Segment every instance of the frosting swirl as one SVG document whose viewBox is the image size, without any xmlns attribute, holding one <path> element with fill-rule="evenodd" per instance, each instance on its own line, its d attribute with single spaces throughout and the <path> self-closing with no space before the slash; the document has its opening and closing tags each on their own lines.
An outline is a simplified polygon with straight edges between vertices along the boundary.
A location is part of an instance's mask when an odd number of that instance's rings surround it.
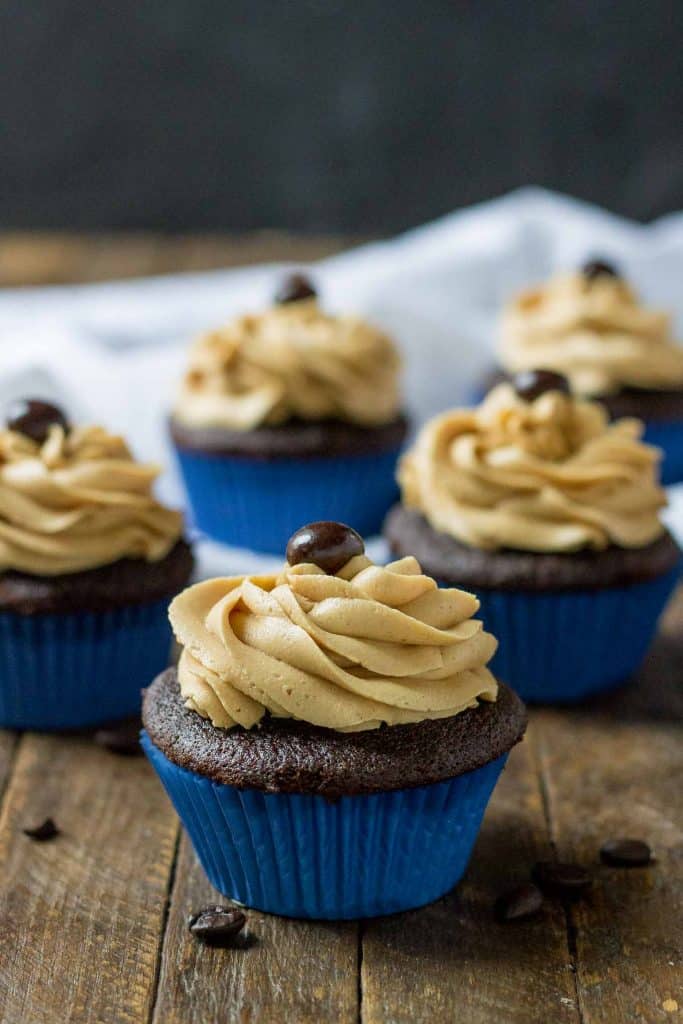
<svg viewBox="0 0 683 1024">
<path fill-rule="evenodd" d="M 666 313 L 642 307 L 629 284 L 619 277 L 603 275 L 588 281 L 582 273 L 556 276 L 544 286 L 523 291 L 507 308 L 502 319 L 499 352 L 504 369 L 512 373 L 541 366 L 561 372 L 568 377 L 575 392 L 587 396 L 611 394 L 625 387 L 636 387 L 663 390 L 683 386 L 683 348 L 672 338 L 670 317 Z"/>
<path fill-rule="evenodd" d="M 657 481 L 659 450 L 641 443 L 642 423 L 628 418 L 609 425 L 602 405 L 577 399 L 552 390 L 529 402 L 520 399 L 508 383 L 494 389 L 478 409 L 450 411 L 424 425 L 413 448 L 405 454 L 398 468 L 404 504 L 422 512 L 432 526 L 470 546 L 486 549 L 506 548 L 540 552 L 568 552 L 584 548 L 603 549 L 610 545 L 631 548 L 645 547 L 665 531 L 658 514 L 667 501 Z"/>
<path fill-rule="evenodd" d="M 16 570 L 48 577 L 100 567 L 126 557 L 158 561 L 169 552 L 182 533 L 182 514 L 159 505 L 150 491 L 159 468 L 136 463 L 122 438 L 109 434 L 99 426 L 76 428 L 67 432 L 60 426 L 52 426 L 43 444 L 12 430 L 0 430 L 0 571 Z"/>
<path fill-rule="evenodd" d="M 314 299 L 276 306 L 260 315 L 243 316 L 220 329 L 201 336 L 191 348 L 189 363 L 174 410 L 175 418 L 189 426 L 223 428 L 247 431 L 263 425 L 277 425 L 295 417 L 310 422 L 333 418 L 368 427 L 388 423 L 398 415 L 400 402 L 398 383 L 400 359 L 391 339 L 370 324 L 354 317 L 325 315 Z"/>
<path fill-rule="evenodd" d="M 177 673 L 186 706 L 223 728 L 256 726 L 267 710 L 272 716 L 294 718 L 339 731 L 355 731 L 453 716 L 482 700 L 495 701 L 498 687 L 487 666 L 498 644 L 473 616 L 480 604 L 469 592 L 440 589 L 432 579 L 423 575 L 415 558 L 405 558 L 382 568 L 358 554 L 333 577 L 309 562 L 285 567 L 280 576 L 223 578 L 206 581 L 187 589 L 172 602 L 169 613 L 174 632 L 183 649 Z"/>
</svg>

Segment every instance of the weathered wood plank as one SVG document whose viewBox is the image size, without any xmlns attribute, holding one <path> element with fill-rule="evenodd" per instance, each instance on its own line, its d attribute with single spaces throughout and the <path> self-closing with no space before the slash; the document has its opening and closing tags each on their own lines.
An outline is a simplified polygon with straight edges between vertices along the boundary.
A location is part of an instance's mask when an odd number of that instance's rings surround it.
<svg viewBox="0 0 683 1024">
<path fill-rule="evenodd" d="M 505 925 L 495 923 L 492 911 L 494 900 L 503 889 L 528 879 L 532 864 L 550 853 L 542 800 L 530 743 L 526 742 L 512 753 L 506 770 L 494 794 L 467 876 L 454 893 L 421 911 L 364 924 L 362 974 L 362 1020 L 367 1024 L 437 1024 L 458 1021 L 469 1024 L 488 1024 L 492 1021 L 526 1024 L 579 1021 L 567 941 L 565 914 L 559 906 L 548 904 L 537 919 Z"/>
<path fill-rule="evenodd" d="M 363 240 L 330 236 L 292 236 L 276 230 L 241 235 L 190 235 L 166 236 L 155 233 L 137 233 L 80 235 L 44 232 L 28 232 L 0 233 L 0 286 L 8 287 L 35 284 L 39 285 L 94 281 L 168 273 L 183 270 L 199 271 L 234 266 L 242 266 L 271 261 L 288 261 L 305 263 L 333 254 Z"/>
<path fill-rule="evenodd" d="M 4 232 L 0 234 L 0 285 L 4 287 L 15 287 L 30 284 L 42 285 L 84 280 L 93 247 L 82 237 L 65 234 L 37 232 Z"/>
<path fill-rule="evenodd" d="M 177 821 L 145 760 L 120 758 L 97 748 L 87 739 L 26 735 L 22 741 L 6 794 L 0 825 L 0 920 L 3 926 L 0 947 L 0 1020 L 5 1024 L 52 1024 L 58 1022 L 136 1024 L 147 1020 L 151 1009 L 167 893 L 177 834 Z M 63 832 L 57 839 L 44 843 L 32 842 L 21 829 L 38 823 L 50 814 Z"/>
<path fill-rule="evenodd" d="M 559 856 L 594 867 L 596 880 L 591 898 L 570 911 L 575 932 L 578 998 L 585 1024 L 620 1024 L 625 1021 L 647 1024 L 675 1019 L 683 1010 L 683 732 L 680 722 L 683 687 L 683 589 L 665 619 L 663 631 L 639 678 L 629 690 L 572 713 L 544 712 L 538 716 L 536 732 L 547 793 L 551 827 Z M 599 849 L 605 839 L 621 836 L 643 837 L 653 848 L 657 862 L 645 869 L 621 869 L 599 864 Z"/>
<path fill-rule="evenodd" d="M 10 731 L 0 730 L 0 800 L 2 799 L 9 777 L 20 739 L 18 734 Z"/>
<path fill-rule="evenodd" d="M 302 922 L 278 918 L 251 910 L 247 912 L 251 943 L 246 948 L 212 949 L 197 942 L 188 931 L 188 916 L 208 905 L 227 902 L 210 885 L 198 863 L 187 837 L 183 834 L 169 912 L 154 1018 L 155 1024 L 233 1024 L 281 1024 L 287 1022 L 318 1024 L 324 1021 L 346 1024 L 357 1021 L 358 927 L 355 923 Z"/>
</svg>

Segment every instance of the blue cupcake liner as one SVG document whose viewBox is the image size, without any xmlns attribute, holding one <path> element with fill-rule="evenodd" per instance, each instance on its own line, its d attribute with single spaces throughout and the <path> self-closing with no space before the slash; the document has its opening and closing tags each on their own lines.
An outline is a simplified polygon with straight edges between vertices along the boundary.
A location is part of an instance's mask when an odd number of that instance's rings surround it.
<svg viewBox="0 0 683 1024">
<path fill-rule="evenodd" d="M 548 703 L 575 702 L 624 683 L 640 666 L 653 638 L 659 617 L 679 578 L 680 566 L 651 581 L 593 591 L 536 592 L 477 590 L 482 607 L 477 616 L 482 619 L 486 629 L 499 639 L 499 648 L 490 666 L 495 675 L 514 689 L 526 701 Z"/>
<path fill-rule="evenodd" d="M 22 615 L 10 612 L 0 612 L 0 728 L 58 730 L 84 727 L 135 714 L 140 708 L 142 688 L 169 663 L 171 633 L 167 615 L 168 599 L 152 603 L 136 605 L 107 611 Z"/>
<path fill-rule="evenodd" d="M 662 484 L 666 486 L 678 483 L 683 481 L 683 420 L 663 422 L 653 421 L 647 421 L 643 440 L 662 449 L 664 454 L 661 470 L 661 476 Z"/>
<path fill-rule="evenodd" d="M 398 499 L 395 471 L 400 448 L 379 453 L 327 458 L 259 460 L 176 449 L 192 510 L 194 525 L 209 537 L 229 545 L 282 555 L 290 536 L 303 524 L 322 519 L 332 519 L 346 523 L 365 536 L 378 533 L 388 508 Z"/>
<path fill-rule="evenodd" d="M 419 907 L 442 896 L 462 879 L 488 802 L 508 754 L 475 770 L 448 781 L 416 788 L 329 800 L 320 795 L 276 794 L 221 784 L 175 765 L 157 748 L 143 730 L 141 742 L 190 837 L 201 864 L 213 886 L 226 897 L 259 910 L 290 917 L 340 920 L 377 916 Z"/>
</svg>

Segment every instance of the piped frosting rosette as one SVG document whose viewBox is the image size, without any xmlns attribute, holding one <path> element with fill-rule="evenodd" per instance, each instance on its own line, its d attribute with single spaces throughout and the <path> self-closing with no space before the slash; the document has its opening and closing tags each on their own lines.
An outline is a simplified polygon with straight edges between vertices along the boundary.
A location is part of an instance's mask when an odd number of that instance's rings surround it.
<svg viewBox="0 0 683 1024">
<path fill-rule="evenodd" d="M 506 548 L 539 552 L 567 552 L 584 548 L 603 549 L 612 544 L 626 548 L 644 547 L 664 532 L 659 513 L 667 499 L 658 482 L 659 450 L 641 442 L 643 427 L 638 420 L 624 419 L 610 425 L 603 407 L 551 389 L 530 402 L 519 397 L 511 385 L 503 384 L 493 390 L 479 408 L 449 411 L 424 425 L 412 449 L 402 459 L 398 473 L 404 504 L 422 512 L 433 527 L 473 547 L 488 549 Z"/>
<path fill-rule="evenodd" d="M 561 372 L 569 379 L 575 392 L 588 396 L 614 393 L 625 387 L 668 389 L 683 386 L 683 349 L 672 336 L 670 317 L 666 313 L 641 306 L 632 288 L 614 272 L 587 278 L 584 272 L 557 276 L 544 285 L 523 291 L 509 304 L 502 319 L 499 351 L 504 370 L 513 373 L 541 366 Z"/>
<path fill-rule="evenodd" d="M 380 568 L 363 555 L 356 555 L 334 576 L 308 562 L 286 567 L 280 576 L 213 579 L 193 586 L 177 597 L 170 607 L 170 620 L 183 650 L 179 665 L 180 690 L 187 706 L 220 727 L 254 727 L 266 713 L 341 731 L 358 731 L 456 715 L 481 700 L 495 701 L 498 687 L 487 665 L 498 643 L 473 617 L 480 605 L 473 595 L 457 589 L 439 589 L 411 556 Z"/>
<path fill-rule="evenodd" d="M 135 462 L 123 439 L 97 426 L 67 429 L 54 424 L 42 444 L 12 429 L 0 430 L 0 571 L 13 570 L 48 576 L 95 568 L 127 557 L 158 561 L 169 552 L 182 533 L 182 514 L 159 505 L 151 490 L 159 471 L 158 467 Z"/>
<path fill-rule="evenodd" d="M 398 378 L 401 362 L 393 342 L 380 330 L 355 316 L 332 316 L 322 311 L 315 298 L 274 307 L 259 315 L 246 315 L 197 339 L 190 352 L 189 363 L 174 410 L 174 418 L 188 426 L 248 430 L 264 425 L 279 425 L 291 419 L 317 421 L 334 418 L 362 426 L 378 426 L 392 421 L 400 410 Z"/>
</svg>

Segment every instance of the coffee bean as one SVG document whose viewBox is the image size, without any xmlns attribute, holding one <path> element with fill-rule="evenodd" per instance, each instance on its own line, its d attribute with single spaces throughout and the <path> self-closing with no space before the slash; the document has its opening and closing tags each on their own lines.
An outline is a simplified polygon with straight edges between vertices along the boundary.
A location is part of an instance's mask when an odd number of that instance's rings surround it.
<svg viewBox="0 0 683 1024">
<path fill-rule="evenodd" d="M 142 724 L 139 715 L 124 721 L 97 730 L 93 737 L 95 743 L 115 754 L 122 756 L 141 756 L 143 752 L 139 742 L 139 737 Z"/>
<path fill-rule="evenodd" d="M 287 562 L 292 566 L 301 563 L 313 563 L 329 575 L 335 575 L 352 557 L 364 554 L 364 542 L 358 533 L 350 527 L 340 523 L 331 521 L 319 521 L 307 525 L 298 530 L 289 540 L 286 551 Z"/>
<path fill-rule="evenodd" d="M 546 861 L 537 863 L 532 870 L 532 879 L 546 895 L 553 896 L 570 901 L 578 900 L 589 890 L 592 884 L 592 878 L 587 870 L 576 864 Z"/>
<path fill-rule="evenodd" d="M 585 263 L 581 268 L 581 272 L 583 276 L 588 282 L 592 282 L 602 276 L 607 277 L 618 278 L 621 276 L 618 270 L 612 263 L 599 259 L 593 259 Z"/>
<path fill-rule="evenodd" d="M 648 844 L 642 840 L 629 838 L 617 838 L 604 843 L 600 850 L 600 856 L 603 863 L 613 866 L 624 867 L 640 867 L 649 865 L 652 860 L 652 853 Z"/>
<path fill-rule="evenodd" d="M 230 946 L 246 923 L 247 917 L 240 909 L 232 907 L 225 907 L 217 905 L 208 907 L 192 916 L 189 921 L 189 929 L 197 939 L 208 945 L 219 946 Z"/>
<path fill-rule="evenodd" d="M 275 299 L 276 303 L 281 305 L 304 300 L 316 297 L 316 291 L 312 283 L 304 274 L 299 273 L 291 275 L 283 281 L 276 294 Z"/>
<path fill-rule="evenodd" d="M 494 910 L 497 920 L 502 923 L 526 919 L 535 915 L 540 911 L 543 903 L 543 896 L 539 888 L 531 883 L 524 883 L 502 894 L 496 901 Z"/>
<path fill-rule="evenodd" d="M 18 432 L 40 444 L 44 443 L 48 435 L 51 426 L 58 425 L 68 432 L 69 425 L 64 413 L 56 406 L 44 401 L 35 399 L 21 399 L 11 402 L 5 414 L 5 425 L 10 430 Z"/>
<path fill-rule="evenodd" d="M 570 394 L 570 386 L 566 377 L 553 371 L 544 369 L 525 370 L 515 375 L 513 383 L 516 394 L 526 402 L 531 402 L 547 392 L 558 391 L 564 394 Z"/>
<path fill-rule="evenodd" d="M 60 831 L 51 817 L 47 817 L 42 823 L 35 827 L 23 829 L 24 834 L 33 840 L 41 842 L 51 840 L 60 834 Z"/>
</svg>

